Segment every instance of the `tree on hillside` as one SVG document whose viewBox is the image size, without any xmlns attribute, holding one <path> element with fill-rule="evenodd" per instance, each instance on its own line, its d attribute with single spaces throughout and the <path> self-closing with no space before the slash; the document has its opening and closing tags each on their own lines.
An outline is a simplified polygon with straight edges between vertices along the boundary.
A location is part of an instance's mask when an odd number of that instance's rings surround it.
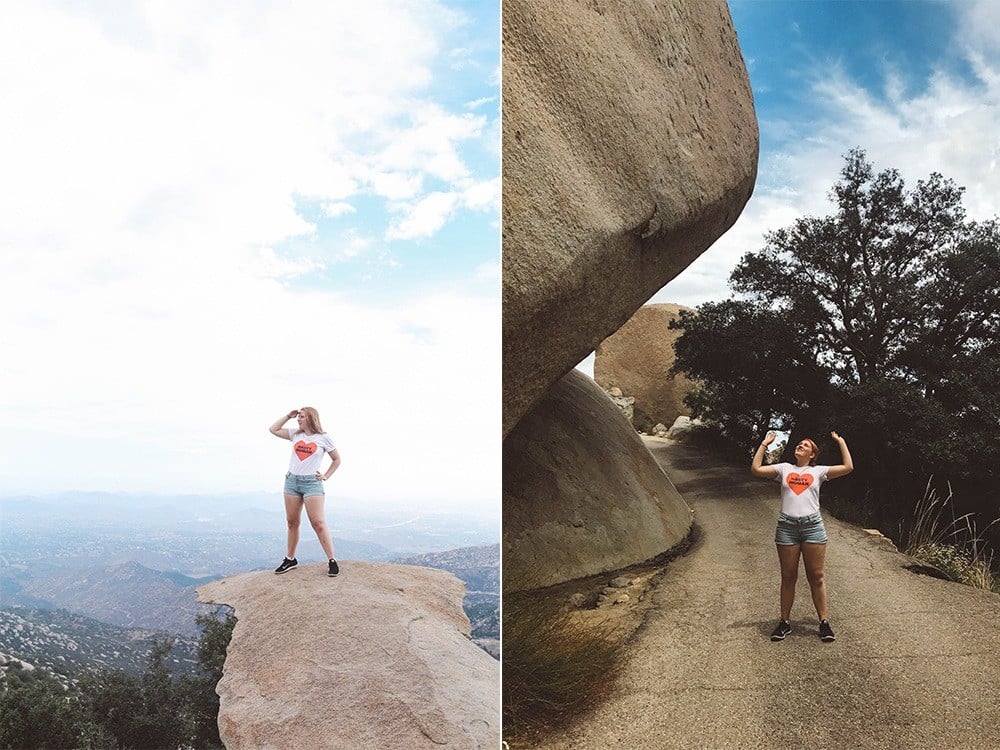
<svg viewBox="0 0 1000 750">
<path fill-rule="evenodd" d="M 119 670 L 104 670 L 82 674 L 77 690 L 67 692 L 57 680 L 42 669 L 31 672 L 12 665 L 0 682 L 0 750 L 19 748 L 73 748 L 77 750 L 173 750 L 190 747 L 206 750 L 223 750 L 217 724 L 219 701 L 214 689 L 221 678 L 227 649 L 236 620 L 231 611 L 221 620 L 211 615 L 199 616 L 196 621 L 202 631 L 197 652 L 203 676 L 174 678 L 166 664 L 173 645 L 169 640 L 155 640 L 145 670 L 138 676 Z"/>
<path fill-rule="evenodd" d="M 97 726 L 90 722 L 76 695 L 69 694 L 57 679 L 42 669 L 30 671 L 13 664 L 0 682 L 0 748 L 14 750 L 22 748 L 88 748 L 92 750 L 110 750 L 116 746 Z"/>
<path fill-rule="evenodd" d="M 173 679 L 165 662 L 173 646 L 170 640 L 155 641 L 145 671 L 137 677 L 121 671 L 107 670 L 86 675 L 80 682 L 82 696 L 94 718 L 115 740 L 118 748 L 142 748 L 170 750 L 188 745 L 194 734 L 194 722 L 187 704 L 187 696 L 181 682 Z"/>
<path fill-rule="evenodd" d="M 195 724 L 195 739 L 194 746 L 200 748 L 223 748 L 218 728 L 219 697 L 215 691 L 217 684 L 221 680 L 228 647 L 236 621 L 234 614 L 230 610 L 222 620 L 210 614 L 200 615 L 196 618 L 196 622 L 201 629 L 198 651 L 199 663 L 204 674 L 197 678 L 186 678 L 185 684 Z"/>
<path fill-rule="evenodd" d="M 738 299 L 699 306 L 697 315 L 683 315 L 676 325 L 686 331 L 676 344 L 676 369 L 702 381 L 689 403 L 696 415 L 716 424 L 731 441 L 746 451 L 767 426 L 781 424 L 822 435 L 834 428 L 850 437 L 860 471 L 855 479 L 884 501 L 904 478 L 919 485 L 932 470 L 942 479 L 995 480 L 1000 466 L 1000 398 L 996 372 L 1000 371 L 1000 228 L 996 221 L 969 222 L 960 201 L 964 190 L 935 172 L 908 191 L 896 169 L 876 173 L 861 149 L 852 150 L 830 195 L 836 209 L 830 216 L 800 218 L 789 227 L 766 233 L 764 248 L 744 255 L 729 279 Z M 978 446 L 975 466 L 966 460 L 969 443 Z"/>
</svg>

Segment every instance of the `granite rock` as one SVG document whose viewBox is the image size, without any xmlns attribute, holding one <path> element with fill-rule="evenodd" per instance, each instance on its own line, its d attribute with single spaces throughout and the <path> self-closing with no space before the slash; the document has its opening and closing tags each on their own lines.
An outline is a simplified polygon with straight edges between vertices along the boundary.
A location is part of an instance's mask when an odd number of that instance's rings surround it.
<svg viewBox="0 0 1000 750">
<path fill-rule="evenodd" d="M 466 748 L 476 750 L 500 746 L 500 696 L 499 663 L 469 639 L 469 622 L 461 607 L 465 584 L 447 572 L 421 567 L 346 561 L 338 578 L 327 577 L 326 564 L 304 565 L 279 577 L 270 571 L 241 574 L 199 587 L 199 601 L 233 606 L 238 620 L 228 649 L 223 678 L 218 685 L 220 734 L 227 750 L 301 750 L 305 748 Z"/>
<path fill-rule="evenodd" d="M 503 433 L 505 437 L 557 380 L 624 324 L 637 309 L 732 226 L 752 192 L 756 176 L 759 134 L 748 77 L 725 0 L 593 0 L 504 0 L 502 11 L 503 63 Z"/>
</svg>

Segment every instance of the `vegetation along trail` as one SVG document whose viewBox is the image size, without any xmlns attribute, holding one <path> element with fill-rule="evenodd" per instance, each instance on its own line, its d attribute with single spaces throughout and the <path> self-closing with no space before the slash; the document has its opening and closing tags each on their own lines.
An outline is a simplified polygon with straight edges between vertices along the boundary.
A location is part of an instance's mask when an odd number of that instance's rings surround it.
<svg viewBox="0 0 1000 750">
<path fill-rule="evenodd" d="M 905 568 L 913 559 L 898 553 L 889 541 L 827 516 L 828 546 L 826 573 L 830 618 L 838 639 L 831 643 L 820 642 L 815 611 L 802 568 L 791 618 L 793 631 L 782 643 L 768 640 L 778 616 L 779 571 L 773 536 L 780 503 L 776 484 L 751 477 L 748 469 L 722 465 L 696 448 L 649 438 L 646 443 L 693 509 L 702 537 L 688 555 L 671 563 L 654 594 L 654 607 L 629 648 L 622 674 L 610 698 L 569 730 L 549 737 L 541 747 L 564 750 L 623 748 L 987 748 L 1000 736 L 1000 595 L 913 573 Z"/>
</svg>

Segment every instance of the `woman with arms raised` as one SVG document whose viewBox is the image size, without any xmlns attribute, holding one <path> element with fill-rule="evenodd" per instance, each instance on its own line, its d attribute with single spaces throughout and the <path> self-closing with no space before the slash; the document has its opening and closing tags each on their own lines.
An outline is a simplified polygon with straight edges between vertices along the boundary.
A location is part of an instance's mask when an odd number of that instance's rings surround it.
<svg viewBox="0 0 1000 750">
<path fill-rule="evenodd" d="M 775 538 L 781 571 L 780 620 L 771 637 L 772 641 L 781 641 L 792 631 L 789 619 L 795 593 L 800 554 L 803 559 L 814 605 L 820 620 L 819 633 L 824 642 L 834 641 L 835 637 L 827 618 L 827 605 L 824 570 L 827 536 L 820 512 L 819 497 L 820 486 L 827 480 L 844 476 L 853 470 L 853 462 L 845 440 L 833 431 L 830 436 L 839 444 L 842 463 L 835 466 L 816 466 L 819 448 L 813 440 L 806 438 L 794 448 L 795 464 L 785 463 L 763 466 L 762 462 L 767 447 L 776 439 L 773 432 L 768 434 L 755 453 L 750 471 L 754 476 L 778 479 L 781 486 L 782 509 L 778 521 Z"/>
</svg>

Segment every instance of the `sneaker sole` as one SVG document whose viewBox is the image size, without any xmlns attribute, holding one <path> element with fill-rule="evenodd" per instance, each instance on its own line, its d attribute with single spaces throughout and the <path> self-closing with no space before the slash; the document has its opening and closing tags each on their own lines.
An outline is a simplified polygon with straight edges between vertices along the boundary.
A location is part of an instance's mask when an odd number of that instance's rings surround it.
<svg viewBox="0 0 1000 750">
<path fill-rule="evenodd" d="M 339 576 L 339 573 L 328 573 L 328 577 L 335 577 Z"/>
<path fill-rule="evenodd" d="M 280 575 L 292 571 L 290 570 L 294 570 L 297 566 L 294 566 L 281 571 L 275 571 L 275 574 Z"/>
<path fill-rule="evenodd" d="M 789 630 L 789 631 L 782 635 L 771 635 L 770 638 L 773 642 L 783 641 L 787 635 L 788 635 L 793 631 Z"/>
<path fill-rule="evenodd" d="M 821 636 L 821 641 L 826 642 L 831 642 L 835 640 L 835 636 Z"/>
</svg>

